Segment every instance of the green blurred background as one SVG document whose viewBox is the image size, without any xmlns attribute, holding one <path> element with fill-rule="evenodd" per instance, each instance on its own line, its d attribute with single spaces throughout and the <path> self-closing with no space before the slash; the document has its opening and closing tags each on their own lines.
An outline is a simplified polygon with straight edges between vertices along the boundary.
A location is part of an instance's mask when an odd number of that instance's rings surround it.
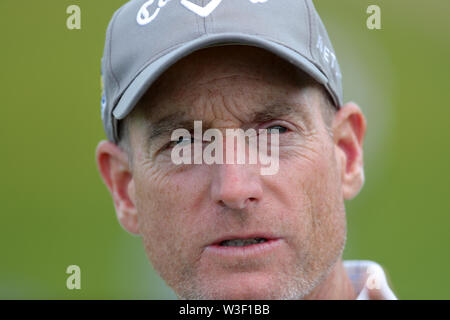
<svg viewBox="0 0 450 320">
<path fill-rule="evenodd" d="M 100 118 L 100 64 L 106 26 L 114 11 L 126 0 L 50 0 L 32 1 L 0 0 L 0 82 L 2 121 L 1 125 L 0 242 L 0 298 L 17 299 L 55 298 L 64 299 L 120 298 L 129 299 L 176 298 L 152 270 L 140 240 L 124 231 L 116 220 L 112 201 L 98 174 L 94 157 L 95 146 L 104 136 Z M 368 129 L 365 148 L 366 183 L 361 195 L 347 204 L 349 232 L 344 259 L 371 259 L 385 267 L 394 292 L 402 299 L 450 299 L 450 293 L 450 167 L 450 89 L 449 85 L 450 59 L 450 0 L 412 1 L 314 0 L 334 44 L 343 74 L 345 100 L 357 101 L 368 117 Z M 67 290 L 65 269 L 73 263 L 81 267 L 81 290 Z M 366 9 L 372 3 L 381 7 L 382 30 L 368 30 Z M 68 30 L 66 8 L 73 3 L 81 7 L 81 30 Z"/>
</svg>

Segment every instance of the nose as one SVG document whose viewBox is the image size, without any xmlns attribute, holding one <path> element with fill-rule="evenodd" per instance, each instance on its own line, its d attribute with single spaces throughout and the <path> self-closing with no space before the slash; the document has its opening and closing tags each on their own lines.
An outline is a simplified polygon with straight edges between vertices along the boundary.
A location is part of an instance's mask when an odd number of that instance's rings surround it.
<svg viewBox="0 0 450 320">
<path fill-rule="evenodd" d="M 222 164 L 216 166 L 214 176 L 211 187 L 212 199 L 220 205 L 232 209 L 243 209 L 261 200 L 263 192 L 260 180 L 259 172 L 255 167 L 255 165 L 237 164 Z"/>
</svg>

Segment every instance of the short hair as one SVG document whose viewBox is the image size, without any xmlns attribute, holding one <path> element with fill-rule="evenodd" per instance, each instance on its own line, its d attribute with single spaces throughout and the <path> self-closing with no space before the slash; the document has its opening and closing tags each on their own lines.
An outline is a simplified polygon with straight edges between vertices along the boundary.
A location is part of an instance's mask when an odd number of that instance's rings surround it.
<svg viewBox="0 0 450 320">
<path fill-rule="evenodd" d="M 336 105 L 330 94 L 324 87 L 320 85 L 322 103 L 320 105 L 321 114 L 329 134 L 331 136 L 333 135 L 332 128 L 332 122 L 336 114 L 340 107 Z"/>
<path fill-rule="evenodd" d="M 131 115 L 128 115 L 123 119 L 118 122 L 118 141 L 117 145 L 129 155 L 131 154 L 130 145 L 129 133 L 130 129 Z"/>
</svg>

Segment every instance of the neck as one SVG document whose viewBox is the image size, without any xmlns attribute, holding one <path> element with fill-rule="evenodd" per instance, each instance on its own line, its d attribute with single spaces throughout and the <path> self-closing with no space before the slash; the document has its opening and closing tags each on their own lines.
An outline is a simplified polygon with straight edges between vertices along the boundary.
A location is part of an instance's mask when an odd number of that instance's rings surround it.
<svg viewBox="0 0 450 320">
<path fill-rule="evenodd" d="M 341 259 L 339 259 L 333 267 L 331 271 L 325 280 L 313 290 L 313 292 L 304 299 L 311 300 L 352 300 L 356 299 L 357 295 L 354 289 L 350 279 L 344 267 Z"/>
</svg>

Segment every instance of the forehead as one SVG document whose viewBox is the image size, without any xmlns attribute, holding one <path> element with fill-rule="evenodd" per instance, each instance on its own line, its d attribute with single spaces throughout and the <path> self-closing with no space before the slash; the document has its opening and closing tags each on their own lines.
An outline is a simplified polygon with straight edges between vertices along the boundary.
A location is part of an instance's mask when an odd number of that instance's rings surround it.
<svg viewBox="0 0 450 320">
<path fill-rule="evenodd" d="M 314 86 L 315 82 L 288 62 L 265 50 L 259 48 L 247 46 L 222 46 L 204 49 L 196 52 L 179 61 L 166 71 L 151 87 L 141 101 L 139 107 L 144 110 L 145 118 L 154 123 L 162 119 L 178 115 L 199 120 L 206 118 L 225 118 L 232 114 L 239 115 L 243 120 L 252 118 L 254 112 L 261 112 L 269 106 L 277 106 L 277 111 L 281 110 L 283 105 L 292 112 L 294 105 L 303 105 L 309 103 L 305 99 L 305 91 L 311 90 Z"/>
</svg>

